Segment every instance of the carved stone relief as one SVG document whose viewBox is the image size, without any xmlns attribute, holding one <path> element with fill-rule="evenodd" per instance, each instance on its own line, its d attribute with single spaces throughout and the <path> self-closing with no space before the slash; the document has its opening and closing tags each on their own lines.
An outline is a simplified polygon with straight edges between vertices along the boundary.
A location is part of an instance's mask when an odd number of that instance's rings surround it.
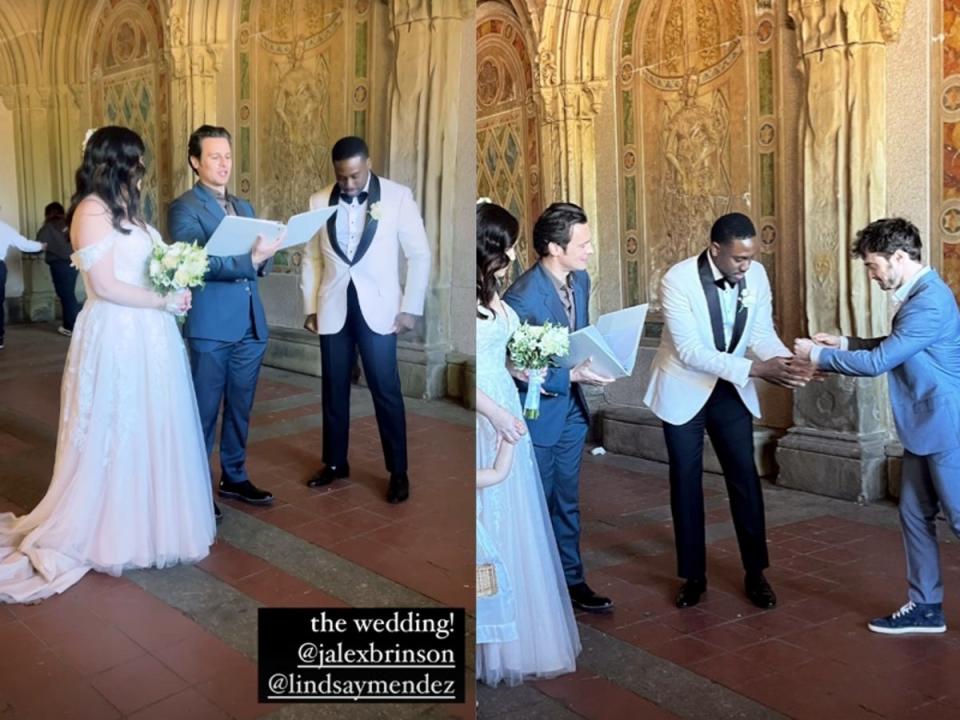
<svg viewBox="0 0 960 720">
<path fill-rule="evenodd" d="M 257 76 L 261 101 L 255 105 L 258 125 L 256 134 L 260 153 L 259 173 L 262 180 L 260 203 L 271 216 L 283 218 L 304 210 L 309 194 L 330 181 L 329 149 L 332 143 L 330 124 L 331 105 L 338 102 L 331 94 L 333 45 L 343 44 L 340 32 L 344 18 L 342 0 L 329 0 L 325 3 L 285 0 L 268 1 L 261 3 L 261 25 L 256 34 L 259 41 L 255 51 L 260 70 Z M 273 15 L 264 14 L 272 4 Z M 342 89 L 346 84 L 342 81 L 337 84 Z"/>
<path fill-rule="evenodd" d="M 146 221 L 162 229 L 165 225 L 165 205 L 170 199 L 169 184 L 161 186 L 159 179 L 169 177 L 169 128 L 166 67 L 162 59 L 164 36 L 161 12 L 155 1 L 151 0 L 143 7 L 124 5 L 116 10 L 108 7 L 96 21 L 95 43 L 91 60 L 93 115 L 95 125 L 117 124 L 131 128 L 140 135 L 146 146 L 144 161 L 147 170 L 142 189 L 142 209 Z"/>
<path fill-rule="evenodd" d="M 795 24 L 805 83 L 805 110 L 801 125 L 803 145 L 804 249 L 808 265 L 806 314 L 811 329 L 870 337 L 886 332 L 886 300 L 860 267 L 854 265 L 848 251 L 856 232 L 872 220 L 886 214 L 885 122 L 884 113 L 885 43 L 899 34 L 905 0 L 790 0 L 789 11 Z"/>
<path fill-rule="evenodd" d="M 309 68 L 304 64 L 304 40 L 298 40 L 292 45 L 271 43 L 269 49 L 282 55 L 287 51 L 288 58 L 274 61 L 272 70 L 276 78 L 271 106 L 273 111 L 270 121 L 267 147 L 270 160 L 268 173 L 271 181 L 263 200 L 285 217 L 304 209 L 304 189 L 320 183 L 320 179 L 329 175 L 329 152 L 331 141 L 328 122 L 330 70 L 326 55 L 320 53 L 315 56 Z"/>
<path fill-rule="evenodd" d="M 657 150 L 662 160 L 661 183 L 661 212 L 666 232 L 663 237 L 654 239 L 653 255 L 657 260 L 656 272 L 702 250 L 714 218 L 728 211 L 731 201 L 731 185 L 727 164 L 727 155 L 730 120 L 726 100 L 720 90 L 698 97 L 699 77 L 691 72 L 684 83 L 678 103 L 665 99 L 661 100 L 661 138 Z"/>
<path fill-rule="evenodd" d="M 774 217 L 765 218 L 751 202 L 759 197 L 760 161 L 755 150 L 763 142 L 772 145 L 776 126 L 768 119 L 765 131 L 758 132 L 759 121 L 748 111 L 762 92 L 753 61 L 745 58 L 745 51 L 763 42 L 757 30 L 747 28 L 739 0 L 656 0 L 648 3 L 632 0 L 625 8 L 622 22 L 617 96 L 622 138 L 620 163 L 624 235 L 621 246 L 624 294 L 628 302 L 656 301 L 661 275 L 675 262 L 701 251 L 707 244 L 711 225 L 719 215 L 736 210 L 752 215 L 759 228 L 761 220 L 775 228 Z M 749 152 L 733 152 L 731 148 L 752 148 Z"/>
<path fill-rule="evenodd" d="M 333 181 L 330 150 L 336 139 L 345 135 L 368 136 L 367 110 L 369 106 L 371 3 L 367 0 L 241 0 L 238 36 L 238 120 L 235 168 L 239 193 L 251 197 L 260 216 L 283 220 L 306 209 L 310 195 Z M 297 272 L 301 261 L 298 251 L 278 253 L 277 272 Z"/>
<path fill-rule="evenodd" d="M 940 91 L 937 127 L 939 131 L 938 146 L 934 151 L 934 160 L 939 166 L 939 203 L 934 207 L 931 229 L 938 233 L 942 250 L 941 267 L 943 277 L 953 290 L 956 298 L 960 303 L 960 4 L 955 0 L 940 0 L 940 23 L 942 31 L 942 49 L 938 52 L 935 45 L 934 67 L 940 66 Z"/>
</svg>

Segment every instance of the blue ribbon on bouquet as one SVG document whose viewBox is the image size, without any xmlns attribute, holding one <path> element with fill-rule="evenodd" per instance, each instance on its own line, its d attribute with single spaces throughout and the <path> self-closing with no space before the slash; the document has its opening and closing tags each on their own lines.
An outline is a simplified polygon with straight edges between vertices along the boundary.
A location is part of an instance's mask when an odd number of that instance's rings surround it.
<svg viewBox="0 0 960 720">
<path fill-rule="evenodd" d="M 538 418 L 540 411 L 541 388 L 543 383 L 543 376 L 540 370 L 530 370 L 528 373 L 528 389 L 525 400 L 524 407 L 524 418 L 529 419 L 534 419 Z"/>
</svg>

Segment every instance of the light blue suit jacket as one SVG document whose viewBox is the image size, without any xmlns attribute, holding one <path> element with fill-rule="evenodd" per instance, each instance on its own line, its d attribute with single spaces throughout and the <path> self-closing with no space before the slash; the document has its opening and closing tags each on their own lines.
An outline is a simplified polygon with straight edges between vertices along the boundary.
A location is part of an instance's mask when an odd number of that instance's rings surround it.
<svg viewBox="0 0 960 720">
<path fill-rule="evenodd" d="M 960 447 L 960 314 L 952 292 L 935 271 L 931 270 L 919 279 L 894 317 L 891 334 L 882 338 L 867 339 L 849 338 L 849 350 L 822 349 L 817 363 L 821 369 L 853 376 L 873 377 L 889 372 L 889 389 L 896 428 L 903 446 L 914 455 L 928 455 Z"/>
<path fill-rule="evenodd" d="M 228 257 L 209 257 L 209 268 L 205 276 L 205 286 L 193 291 L 192 308 L 188 314 L 184 328 L 184 337 L 232 342 L 241 341 L 252 320 L 257 338 L 266 341 L 268 330 L 264 309 L 258 293 L 257 279 L 267 274 L 272 267 L 272 258 L 259 269 L 254 267 L 250 253 Z M 168 215 L 169 234 L 174 242 L 197 242 L 204 247 L 226 214 L 210 190 L 198 183 L 172 202 Z M 246 217 L 255 217 L 254 210 L 249 201 L 230 195 L 236 214 Z"/>
<path fill-rule="evenodd" d="M 526 321 L 532 325 L 542 325 L 549 322 L 566 326 L 568 322 L 566 312 L 555 287 L 547 272 L 538 262 L 526 271 L 512 284 L 503 297 L 504 301 L 517 313 L 521 322 Z M 526 421 L 534 444 L 544 446 L 555 445 L 559 439 L 566 422 L 571 394 L 588 416 L 588 409 L 580 384 L 570 383 L 570 370 L 565 368 L 550 368 L 543 383 L 543 389 L 550 393 L 541 397 L 540 414 L 538 418 Z M 572 275 L 572 286 L 574 294 L 575 324 L 574 331 L 589 325 L 588 307 L 590 287 L 590 280 L 587 271 L 574 271 Z M 517 381 L 522 403 L 526 400 L 527 383 Z"/>
</svg>

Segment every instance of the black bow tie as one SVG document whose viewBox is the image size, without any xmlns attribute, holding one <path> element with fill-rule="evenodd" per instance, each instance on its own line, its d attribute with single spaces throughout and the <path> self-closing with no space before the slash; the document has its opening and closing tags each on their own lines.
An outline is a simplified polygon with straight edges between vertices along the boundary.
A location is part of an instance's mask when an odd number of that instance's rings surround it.
<svg viewBox="0 0 960 720">
<path fill-rule="evenodd" d="M 731 282 L 724 277 L 719 278 L 714 280 L 715 285 L 721 290 L 735 287 L 735 283 Z"/>
<path fill-rule="evenodd" d="M 355 202 L 358 204 L 362 204 L 368 199 L 369 193 L 365 191 L 361 191 L 361 192 L 354 196 L 341 195 L 341 199 L 348 205 L 352 204 Z"/>
</svg>

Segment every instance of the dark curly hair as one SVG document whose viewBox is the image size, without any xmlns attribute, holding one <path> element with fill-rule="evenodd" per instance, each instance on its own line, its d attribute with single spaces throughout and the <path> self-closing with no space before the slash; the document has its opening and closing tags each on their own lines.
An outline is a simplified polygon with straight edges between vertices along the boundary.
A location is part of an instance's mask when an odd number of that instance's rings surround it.
<svg viewBox="0 0 960 720">
<path fill-rule="evenodd" d="M 477 204 L 476 216 L 477 253 L 476 257 L 477 277 L 476 285 L 478 305 L 492 311 L 490 305 L 498 287 L 497 272 L 509 266 L 510 261 L 506 253 L 516 243 L 519 232 L 519 223 L 513 215 L 501 206 L 490 203 Z M 477 317 L 482 319 L 487 317 L 478 310 Z"/>
<path fill-rule="evenodd" d="M 533 246 L 540 257 L 546 257 L 550 255 L 549 244 L 554 243 L 565 251 L 570 241 L 573 226 L 579 224 L 586 224 L 588 220 L 584 210 L 576 204 L 558 202 L 550 205 L 540 216 L 535 223 L 533 231 Z"/>
<path fill-rule="evenodd" d="M 79 203 L 93 193 L 105 202 L 111 213 L 113 227 L 127 235 L 130 231 L 121 224 L 126 221 L 145 227 L 140 204 L 141 195 L 138 185 L 147 172 L 143 162 L 146 147 L 139 135 L 128 128 L 117 126 L 104 126 L 95 131 L 87 141 L 82 162 L 75 175 L 76 191 L 72 197 L 67 219 L 68 226 Z"/>
<path fill-rule="evenodd" d="M 852 250 L 852 256 L 864 259 L 867 253 L 882 255 L 888 259 L 898 250 L 903 250 L 913 261 L 920 261 L 922 245 L 919 232 L 915 225 L 903 218 L 888 218 L 874 221 L 858 232 Z"/>
</svg>

